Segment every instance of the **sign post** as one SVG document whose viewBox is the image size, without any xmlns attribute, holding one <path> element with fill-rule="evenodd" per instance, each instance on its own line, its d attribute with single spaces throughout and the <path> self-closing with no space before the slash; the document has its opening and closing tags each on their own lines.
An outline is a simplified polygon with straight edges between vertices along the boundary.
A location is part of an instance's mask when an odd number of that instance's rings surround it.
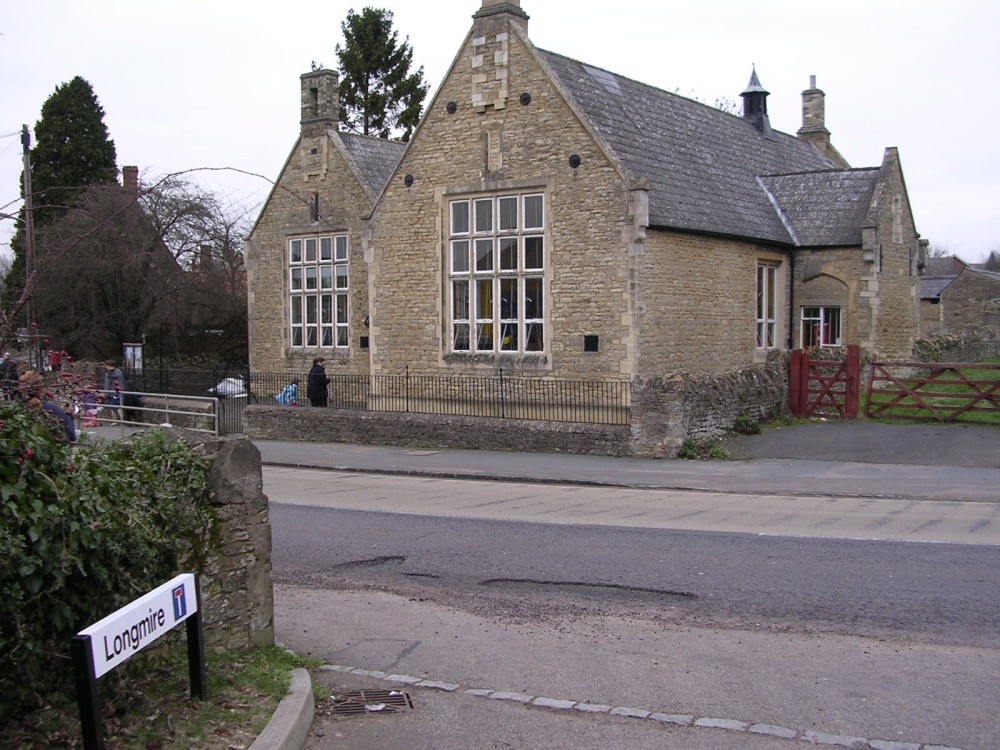
<svg viewBox="0 0 1000 750">
<path fill-rule="evenodd" d="M 103 730 L 101 722 L 98 678 L 120 665 L 181 622 L 186 620 L 189 669 L 192 697 L 204 700 L 207 694 L 205 672 L 204 641 L 198 580 L 195 574 L 181 574 L 78 633 L 72 641 L 72 654 L 76 676 L 77 695 L 85 750 L 103 750 Z"/>
</svg>

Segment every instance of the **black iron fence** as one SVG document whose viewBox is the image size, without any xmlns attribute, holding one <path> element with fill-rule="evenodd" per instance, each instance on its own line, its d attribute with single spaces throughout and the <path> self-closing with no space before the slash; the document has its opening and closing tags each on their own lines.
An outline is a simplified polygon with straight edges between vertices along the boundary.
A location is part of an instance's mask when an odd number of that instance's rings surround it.
<svg viewBox="0 0 1000 750">
<path fill-rule="evenodd" d="M 616 425 L 630 424 L 631 384 L 627 381 L 575 381 L 512 377 L 501 371 L 490 377 L 456 377 L 413 375 L 407 371 L 402 375 L 329 375 L 327 407 L 360 411 L 383 411 Z M 136 391 L 197 395 L 216 395 L 220 400 L 220 430 L 225 433 L 242 432 L 242 409 L 248 404 L 265 404 L 307 407 L 307 374 L 254 372 L 214 368 L 210 370 L 168 370 L 129 374 L 130 385 Z"/>
</svg>

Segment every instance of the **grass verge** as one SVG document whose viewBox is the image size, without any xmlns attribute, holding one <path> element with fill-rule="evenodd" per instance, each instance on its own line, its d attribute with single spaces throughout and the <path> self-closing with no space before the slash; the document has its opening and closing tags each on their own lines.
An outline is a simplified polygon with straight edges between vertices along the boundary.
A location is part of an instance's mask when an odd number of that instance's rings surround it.
<svg viewBox="0 0 1000 750">
<path fill-rule="evenodd" d="M 280 701 L 287 693 L 293 668 L 315 668 L 319 662 L 301 658 L 281 648 L 273 647 L 206 654 L 207 701 L 191 700 L 185 642 L 178 638 L 136 656 L 129 665 L 103 677 L 100 682 L 104 733 L 106 750 L 236 750 L 249 747 L 263 729 Z M 74 694 L 41 697 L 39 709 L 0 729 L 0 747 L 22 750 L 47 750 L 51 748 L 82 748 L 79 715 Z"/>
</svg>

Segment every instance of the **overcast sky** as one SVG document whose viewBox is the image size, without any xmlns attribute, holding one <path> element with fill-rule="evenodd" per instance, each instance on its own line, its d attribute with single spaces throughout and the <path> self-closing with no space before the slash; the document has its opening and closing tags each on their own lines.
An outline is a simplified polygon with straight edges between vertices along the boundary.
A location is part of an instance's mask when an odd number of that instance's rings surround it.
<svg viewBox="0 0 1000 750">
<path fill-rule="evenodd" d="M 761 83 L 770 91 L 769 112 L 773 128 L 792 134 L 801 126 L 801 94 L 813 74 L 826 94 L 826 123 L 835 145 L 853 167 L 878 166 L 887 146 L 898 146 L 919 233 L 932 243 L 975 263 L 1000 246 L 1000 98 L 996 89 L 1000 80 L 1000 2 L 993 0 L 842 0 L 824 4 L 793 0 L 700 0 L 690 3 L 638 0 L 602 3 L 577 0 L 521 0 L 530 19 L 528 32 L 535 45 L 710 104 L 723 97 L 737 102 L 755 64 Z M 387 0 L 383 2 L 215 0 L 35 0 L 31 3 L 3 0 L 0 27 L 0 214 L 17 212 L 21 166 L 20 127 L 33 128 L 43 104 L 58 85 L 80 75 L 90 82 L 106 113 L 105 122 L 116 145 L 119 166 L 137 165 L 145 175 L 208 167 L 228 167 L 276 179 L 299 129 L 299 76 L 315 61 L 336 69 L 335 45 L 342 41 L 340 25 L 350 8 L 360 11 L 366 4 L 391 10 L 401 38 L 409 36 L 416 66 L 422 66 L 433 95 L 454 59 L 482 0 Z M 227 172 L 203 172 L 196 179 L 229 199 L 259 207 L 270 188 L 265 180 Z M 7 251 L 13 221 L 0 218 L 0 252 Z"/>
</svg>

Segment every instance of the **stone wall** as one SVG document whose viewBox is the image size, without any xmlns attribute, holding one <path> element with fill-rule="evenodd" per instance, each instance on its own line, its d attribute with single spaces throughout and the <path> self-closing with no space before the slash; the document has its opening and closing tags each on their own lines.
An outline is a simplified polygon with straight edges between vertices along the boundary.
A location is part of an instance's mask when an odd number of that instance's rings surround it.
<svg viewBox="0 0 1000 750">
<path fill-rule="evenodd" d="M 954 334 L 946 334 L 930 338 L 918 340 L 914 345 L 913 356 L 917 361 L 952 363 L 956 362 L 973 363 L 1000 357 L 1000 333 L 982 329 L 973 330 Z"/>
<path fill-rule="evenodd" d="M 685 439 L 719 438 L 741 418 L 761 423 L 787 413 L 788 389 L 788 356 L 784 352 L 772 351 L 764 367 L 753 367 L 721 376 L 694 376 L 677 374 L 663 378 L 637 379 L 632 385 L 631 425 L 605 425 L 376 411 L 248 406 L 243 415 L 245 433 L 251 438 L 394 446 L 421 448 L 491 450 L 621 456 L 675 457 Z"/>
<path fill-rule="evenodd" d="M 943 310 L 944 330 L 949 333 L 956 333 L 978 329 L 984 329 L 1000 334 L 1000 274 L 982 272 L 966 269 L 941 292 L 941 306 Z"/>
<path fill-rule="evenodd" d="M 207 648 L 226 649 L 273 645 L 273 591 L 268 498 L 263 494 L 260 453 L 251 441 L 243 436 L 217 438 L 187 431 L 172 430 L 172 434 L 211 460 L 210 481 L 213 493 L 212 502 L 217 522 L 210 535 L 211 542 L 204 563 L 199 570 L 202 612 Z"/>
<path fill-rule="evenodd" d="M 621 456 L 630 454 L 629 426 L 593 425 L 589 424 L 376 411 L 354 411 L 337 409 L 291 408 L 251 405 L 243 414 L 245 432 L 251 439 L 270 439 L 394 446 L 417 448 L 488 450 L 605 455 Z"/>
</svg>

